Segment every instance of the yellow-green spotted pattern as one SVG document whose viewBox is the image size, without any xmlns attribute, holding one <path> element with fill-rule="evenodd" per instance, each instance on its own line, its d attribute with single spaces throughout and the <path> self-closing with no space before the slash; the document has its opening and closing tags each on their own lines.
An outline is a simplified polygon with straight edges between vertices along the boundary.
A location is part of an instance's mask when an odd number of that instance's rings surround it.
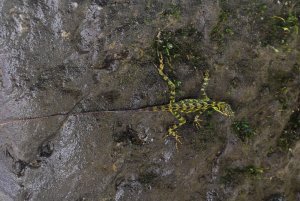
<svg viewBox="0 0 300 201">
<path fill-rule="evenodd" d="M 229 104 L 222 102 L 217 102 L 210 100 L 205 91 L 205 90 L 208 85 L 209 79 L 209 75 L 207 70 L 204 74 L 204 81 L 200 91 L 202 97 L 198 99 L 186 99 L 178 101 L 175 100 L 176 90 L 176 86 L 168 76 L 164 72 L 164 58 L 162 53 L 157 50 L 157 55 L 159 59 L 159 64 L 157 67 L 158 73 L 167 84 L 169 89 L 170 97 L 170 101 L 167 105 L 156 106 L 142 109 L 142 110 L 155 111 L 167 111 L 171 113 L 178 121 L 178 123 L 173 125 L 169 127 L 167 136 L 175 137 L 176 143 L 176 149 L 178 144 L 182 142 L 180 140 L 181 136 L 177 133 L 177 129 L 186 123 L 186 119 L 181 115 L 183 114 L 192 113 L 196 113 L 194 120 L 195 125 L 199 128 L 201 120 L 199 116 L 208 109 L 212 109 L 226 116 L 233 116 L 234 114 Z M 160 43 L 160 32 L 157 36 L 157 42 Z"/>
<path fill-rule="evenodd" d="M 163 79 L 163 80 L 167 82 L 170 92 L 170 103 L 175 103 L 175 93 L 176 87 L 175 85 L 163 71 L 164 67 L 163 57 L 161 52 L 158 52 L 159 60 L 159 65 L 158 70 L 159 76 L 160 74 Z"/>
</svg>

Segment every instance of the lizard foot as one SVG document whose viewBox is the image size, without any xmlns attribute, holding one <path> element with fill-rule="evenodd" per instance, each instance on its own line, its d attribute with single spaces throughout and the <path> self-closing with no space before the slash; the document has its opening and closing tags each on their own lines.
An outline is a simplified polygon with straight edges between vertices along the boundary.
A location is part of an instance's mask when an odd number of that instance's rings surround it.
<svg viewBox="0 0 300 201">
<path fill-rule="evenodd" d="M 194 121 L 195 122 L 193 122 L 195 127 L 198 129 L 200 129 L 202 127 L 201 124 L 202 121 L 198 115 L 196 117 L 195 115 Z"/>
<path fill-rule="evenodd" d="M 182 144 L 181 139 L 182 138 L 174 129 L 170 128 L 169 127 L 168 132 L 165 136 L 164 138 L 171 137 L 175 139 L 176 143 L 176 148 L 178 151 L 178 144 Z"/>
</svg>

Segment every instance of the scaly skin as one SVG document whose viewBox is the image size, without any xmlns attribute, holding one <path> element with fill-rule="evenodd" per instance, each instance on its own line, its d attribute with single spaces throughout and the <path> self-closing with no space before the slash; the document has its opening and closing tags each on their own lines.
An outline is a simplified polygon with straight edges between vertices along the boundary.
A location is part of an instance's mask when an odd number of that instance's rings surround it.
<svg viewBox="0 0 300 201">
<path fill-rule="evenodd" d="M 176 139 L 176 147 L 178 150 L 178 143 L 182 143 L 180 139 L 182 137 L 178 134 L 177 129 L 186 123 L 186 119 L 181 114 L 193 113 L 197 114 L 194 119 L 194 123 L 198 129 L 200 126 L 200 121 L 201 123 L 200 115 L 208 109 L 212 109 L 220 113 L 225 116 L 233 116 L 234 114 L 229 104 L 223 102 L 219 102 L 213 101 L 206 95 L 205 89 L 208 85 L 209 77 L 208 72 L 205 72 L 204 77 L 204 82 L 201 89 L 201 93 L 202 99 L 187 99 L 181 100 L 176 102 L 175 98 L 176 90 L 175 92 L 176 87 L 174 83 L 164 72 L 164 59 L 162 53 L 157 50 L 157 54 L 159 59 L 159 66 L 156 66 L 159 74 L 167 84 L 169 88 L 170 100 L 169 104 L 147 108 L 143 110 L 158 111 L 167 111 L 171 113 L 178 121 L 178 123 L 173 125 L 174 126 L 169 127 L 166 137 L 170 136 Z M 158 42 L 160 34 L 158 34 Z"/>
</svg>

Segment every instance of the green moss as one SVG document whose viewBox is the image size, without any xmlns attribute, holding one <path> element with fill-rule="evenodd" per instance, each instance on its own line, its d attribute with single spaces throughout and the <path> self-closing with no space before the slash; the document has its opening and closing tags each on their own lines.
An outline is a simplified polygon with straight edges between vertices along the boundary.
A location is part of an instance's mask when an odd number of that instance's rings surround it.
<svg viewBox="0 0 300 201">
<path fill-rule="evenodd" d="M 279 89 L 275 95 L 275 97 L 279 102 L 281 105 L 283 110 L 287 109 L 288 107 L 289 100 L 287 94 L 289 90 L 287 87 L 283 87 Z"/>
<path fill-rule="evenodd" d="M 203 56 L 201 46 L 202 35 L 193 25 L 189 25 L 175 30 L 167 30 L 159 31 L 157 35 L 155 36 L 151 50 L 152 52 L 150 53 L 156 61 L 153 63 L 160 64 L 158 52 L 162 54 L 164 69 L 165 72 L 175 85 L 177 90 L 182 83 L 177 79 L 176 72 L 177 68 L 183 64 L 195 68 L 207 66 L 206 60 L 207 59 Z"/>
<path fill-rule="evenodd" d="M 179 5 L 171 4 L 170 4 L 167 9 L 166 9 L 162 12 L 162 16 L 167 17 L 169 17 L 170 16 L 175 18 L 178 19 L 181 17 L 181 7 Z"/>
<path fill-rule="evenodd" d="M 278 140 L 277 144 L 281 149 L 286 151 L 290 149 L 294 145 L 295 145 L 298 140 L 300 140 L 300 110 L 299 108 L 295 111 L 294 111 L 289 120 L 289 121 L 286 126 Z"/>
<path fill-rule="evenodd" d="M 220 182 L 226 185 L 236 185 L 241 183 L 241 181 L 247 177 L 254 178 L 259 178 L 264 172 L 264 168 L 260 167 L 257 167 L 253 165 L 249 165 L 249 166 L 233 168 L 227 168 L 225 171 L 225 173 L 221 178 Z"/>
<path fill-rule="evenodd" d="M 262 47 L 269 46 L 277 52 L 284 51 L 290 51 L 292 47 L 289 45 L 299 34 L 299 5 L 292 3 L 292 1 L 285 1 L 280 4 L 270 1 L 253 0 L 249 1 L 240 1 L 238 2 L 230 0 L 219 0 L 221 9 L 221 12 L 217 23 L 212 30 L 210 35 L 212 41 L 216 41 L 220 45 L 224 45 L 229 36 L 238 33 L 254 43 L 259 43 Z M 241 33 L 242 30 L 245 33 Z"/>
<path fill-rule="evenodd" d="M 279 71 L 270 71 L 269 79 L 270 87 L 271 85 L 271 90 L 276 92 L 275 93 L 274 96 L 276 100 L 277 100 L 281 103 L 283 111 L 289 107 L 290 99 L 290 88 L 288 87 L 295 79 L 297 75 L 297 71 L 293 68 L 291 72 Z"/>
<path fill-rule="evenodd" d="M 245 119 L 240 120 L 242 121 L 235 121 L 232 125 L 232 127 L 234 131 L 240 139 L 244 142 L 249 138 L 253 137 L 255 135 L 255 131 Z"/>
<path fill-rule="evenodd" d="M 154 45 L 154 49 L 157 50 L 163 54 L 163 58 L 165 58 L 165 65 L 172 69 L 171 62 L 174 66 L 179 63 L 184 63 L 190 66 L 196 67 L 197 68 L 206 67 L 207 65 L 206 59 L 202 53 L 201 45 L 201 41 L 203 37 L 201 33 L 197 29 L 190 25 L 185 27 L 180 28 L 174 31 L 161 31 L 160 33 L 159 40 L 155 39 Z M 157 54 L 156 57 L 158 59 Z"/>
<path fill-rule="evenodd" d="M 265 17 L 263 29 L 264 33 L 262 37 L 261 44 L 263 46 L 271 45 L 274 46 L 281 45 L 285 45 L 287 44 L 289 39 L 294 35 L 298 35 L 299 26 L 298 19 L 296 15 L 290 12 L 290 13 L 277 16 L 278 15 L 275 15 L 271 17 Z"/>
<path fill-rule="evenodd" d="M 243 172 L 247 174 L 248 175 L 253 176 L 255 177 L 260 175 L 264 173 L 264 169 L 260 167 L 257 167 L 253 165 L 248 165 L 250 166 L 245 166 L 247 167 L 243 168 Z"/>
<path fill-rule="evenodd" d="M 214 26 L 210 34 L 210 39 L 213 41 L 217 42 L 218 44 L 222 44 L 225 42 L 225 38 L 228 36 L 233 35 L 234 33 L 233 29 L 229 26 L 228 25 L 228 20 L 230 16 L 230 13 L 225 11 L 221 11 L 220 15 L 219 16 L 217 24 Z"/>
<path fill-rule="evenodd" d="M 259 3 L 257 6 L 257 11 L 262 14 L 264 14 L 266 11 L 268 7 L 265 3 Z"/>
</svg>

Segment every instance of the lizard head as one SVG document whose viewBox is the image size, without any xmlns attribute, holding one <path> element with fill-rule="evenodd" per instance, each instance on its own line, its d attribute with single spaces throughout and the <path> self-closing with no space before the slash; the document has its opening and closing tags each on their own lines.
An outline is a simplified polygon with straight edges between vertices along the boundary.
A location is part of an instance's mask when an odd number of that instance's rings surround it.
<svg viewBox="0 0 300 201">
<path fill-rule="evenodd" d="M 228 104 L 224 102 L 213 102 L 211 105 L 212 108 L 216 111 L 226 116 L 234 116 L 234 113 L 229 104 Z"/>
</svg>

